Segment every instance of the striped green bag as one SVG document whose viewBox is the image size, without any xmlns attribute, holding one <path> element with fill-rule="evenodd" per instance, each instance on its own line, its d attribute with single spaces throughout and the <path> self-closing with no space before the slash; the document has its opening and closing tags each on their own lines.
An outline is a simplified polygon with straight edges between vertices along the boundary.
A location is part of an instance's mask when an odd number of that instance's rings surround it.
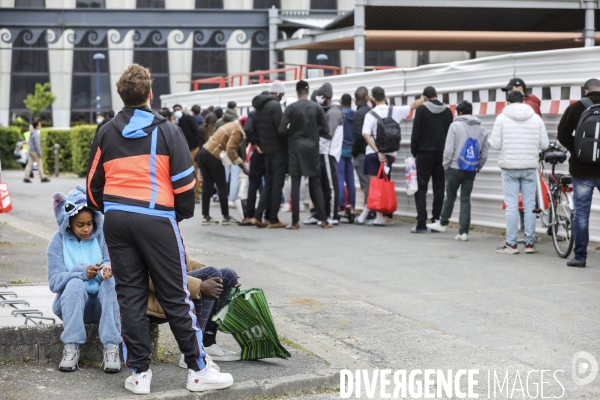
<svg viewBox="0 0 600 400">
<path fill-rule="evenodd" d="M 221 332 L 232 334 L 235 339 L 241 347 L 241 360 L 255 360 L 265 358 L 281 358 L 286 359 L 292 355 L 284 348 L 280 341 L 265 297 L 262 289 L 250 289 L 243 291 L 235 288 L 231 290 L 227 304 L 211 319 L 218 324 L 218 328 Z"/>
</svg>

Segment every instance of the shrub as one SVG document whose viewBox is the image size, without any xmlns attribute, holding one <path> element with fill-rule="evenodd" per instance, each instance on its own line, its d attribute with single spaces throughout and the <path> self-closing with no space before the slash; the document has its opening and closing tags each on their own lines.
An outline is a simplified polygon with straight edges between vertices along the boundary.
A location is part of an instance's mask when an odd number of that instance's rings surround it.
<svg viewBox="0 0 600 400">
<path fill-rule="evenodd" d="M 2 168 L 7 169 L 12 169 L 20 167 L 14 160 L 14 156 L 13 155 L 16 143 L 21 140 L 23 136 L 20 129 L 18 127 L 14 127 L 0 127 L 0 159 L 2 163 Z"/>
<path fill-rule="evenodd" d="M 71 130 L 41 129 L 41 142 L 43 157 L 44 170 L 50 175 L 54 173 L 54 144 L 57 143 L 60 145 L 59 158 L 59 164 L 60 172 L 72 172 L 72 155 Z"/>
<path fill-rule="evenodd" d="M 91 144 L 96 132 L 97 126 L 95 125 L 79 125 L 71 129 L 72 163 L 72 172 L 76 173 L 79 177 L 85 177 L 87 174 L 88 159 L 90 154 Z"/>
</svg>

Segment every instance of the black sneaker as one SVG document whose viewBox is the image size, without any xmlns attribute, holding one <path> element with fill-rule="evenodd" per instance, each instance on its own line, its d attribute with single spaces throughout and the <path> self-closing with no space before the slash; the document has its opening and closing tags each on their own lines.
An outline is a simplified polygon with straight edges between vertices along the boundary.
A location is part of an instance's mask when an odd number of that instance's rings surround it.
<svg viewBox="0 0 600 400">
<path fill-rule="evenodd" d="M 46 183 L 51 182 L 49 181 L 51 180 L 46 177 L 42 179 L 41 180 L 42 183 Z"/>
<path fill-rule="evenodd" d="M 571 260 L 567 261 L 567 266 L 572 267 L 586 268 L 586 260 L 577 259 L 576 257 L 573 257 Z"/>
<path fill-rule="evenodd" d="M 219 224 L 218 221 L 215 220 L 211 217 L 207 217 L 209 218 L 203 218 L 202 222 L 202 226 L 218 225 Z"/>
<path fill-rule="evenodd" d="M 26 183 L 32 183 L 32 181 L 30 179 L 26 178 L 24 178 L 23 182 Z"/>
<path fill-rule="evenodd" d="M 368 216 L 367 214 L 366 220 L 372 220 L 376 218 L 376 214 L 375 211 L 369 211 Z"/>
</svg>

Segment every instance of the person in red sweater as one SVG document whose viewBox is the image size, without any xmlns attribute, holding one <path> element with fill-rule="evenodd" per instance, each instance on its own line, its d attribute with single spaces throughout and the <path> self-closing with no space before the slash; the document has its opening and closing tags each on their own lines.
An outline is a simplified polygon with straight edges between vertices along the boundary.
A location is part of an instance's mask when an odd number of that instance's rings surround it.
<svg viewBox="0 0 600 400">
<path fill-rule="evenodd" d="M 507 93 L 516 90 L 520 91 L 524 96 L 524 104 L 531 106 L 536 114 L 542 117 L 541 109 L 540 108 L 541 104 L 541 100 L 536 96 L 532 94 L 526 94 L 526 84 L 522 79 L 518 78 L 512 78 L 506 86 L 502 88 L 502 91 L 507 92 Z"/>
</svg>

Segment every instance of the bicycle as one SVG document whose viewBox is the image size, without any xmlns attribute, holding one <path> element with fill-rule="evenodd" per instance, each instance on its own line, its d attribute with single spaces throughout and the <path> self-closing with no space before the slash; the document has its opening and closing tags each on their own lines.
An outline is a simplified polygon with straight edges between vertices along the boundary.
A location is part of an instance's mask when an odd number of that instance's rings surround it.
<svg viewBox="0 0 600 400">
<path fill-rule="evenodd" d="M 574 241 L 573 232 L 573 215 L 574 209 L 572 181 L 572 176 L 565 174 L 556 174 L 555 169 L 557 164 L 565 163 L 567 156 L 566 150 L 557 147 L 555 143 L 551 143 L 549 148 L 540 152 L 537 185 L 537 206 L 534 211 L 542 221 L 543 226 L 548 228 L 548 233 L 552 236 L 554 247 L 560 258 L 567 258 L 570 254 L 573 248 Z M 551 171 L 548 175 L 547 181 L 544 180 L 545 170 L 545 163 L 552 165 Z"/>
</svg>

